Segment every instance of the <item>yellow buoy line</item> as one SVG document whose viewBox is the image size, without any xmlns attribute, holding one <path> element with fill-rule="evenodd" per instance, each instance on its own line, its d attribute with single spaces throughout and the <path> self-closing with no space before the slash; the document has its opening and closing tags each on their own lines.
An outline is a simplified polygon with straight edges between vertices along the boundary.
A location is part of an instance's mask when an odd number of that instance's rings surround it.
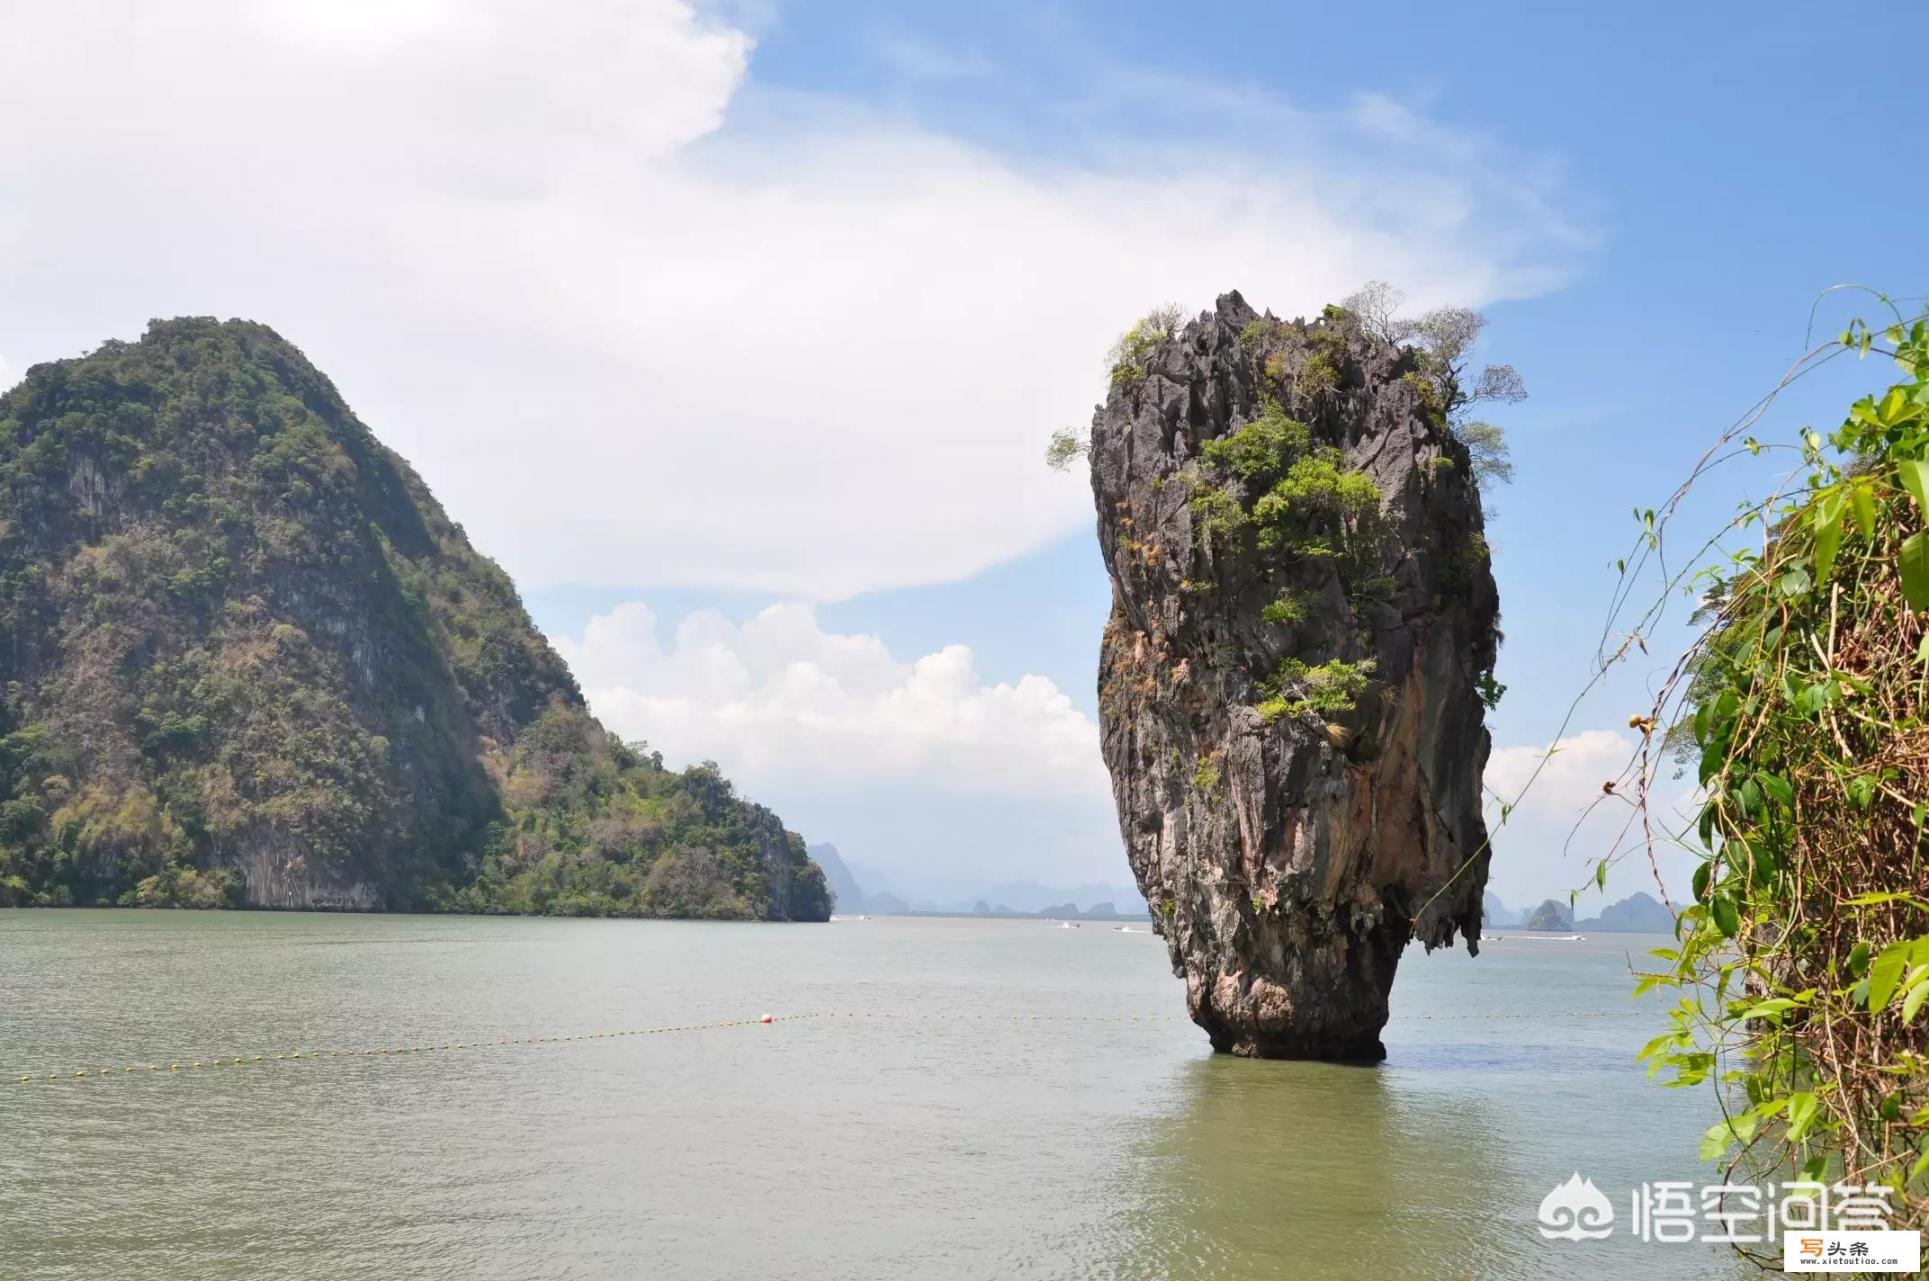
<svg viewBox="0 0 1929 1281">
<path fill-rule="evenodd" d="M 399 1058 L 411 1055 L 521 1046 L 550 1045 L 731 1028 L 818 1019 L 935 1019 L 948 1022 L 975 1020 L 1139 1024 L 1186 1022 L 1187 1016 L 1176 1014 L 1103 1015 L 885 1010 L 822 1013 L 818 1012 L 584 1033 L 436 1042 L 343 1049 L 317 1049 L 140 1063 L 122 1067 L 19 1074 L 18 1084 L 188 1073 L 280 1063 Z M 1399 1021 L 1575 1018 L 1650 1018 L 1649 1011 L 1571 1011 L 1555 1016 L 1537 1012 L 1444 1013 L 1399 1016 Z"/>
</svg>

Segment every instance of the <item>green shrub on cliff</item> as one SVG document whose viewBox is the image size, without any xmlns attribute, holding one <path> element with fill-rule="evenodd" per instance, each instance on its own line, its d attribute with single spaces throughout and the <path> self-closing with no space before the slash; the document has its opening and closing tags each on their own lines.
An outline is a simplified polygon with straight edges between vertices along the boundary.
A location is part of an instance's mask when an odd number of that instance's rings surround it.
<svg viewBox="0 0 1929 1281">
<path fill-rule="evenodd" d="M 1372 660 L 1349 661 L 1335 658 L 1312 666 L 1296 658 L 1288 658 L 1262 687 L 1264 697 L 1255 707 L 1262 720 L 1268 722 L 1282 718 L 1295 719 L 1313 716 L 1325 717 L 1343 714 L 1351 710 L 1368 688 L 1375 665 Z"/>
<path fill-rule="evenodd" d="M 1423 409 L 1449 428 L 1468 449 L 1476 481 L 1484 492 L 1499 483 L 1511 483 L 1514 473 L 1504 432 L 1498 425 L 1471 417 L 1472 406 L 1483 403 L 1515 404 L 1527 397 L 1523 381 L 1512 365 L 1488 364 L 1473 372 L 1470 355 L 1488 321 L 1481 313 L 1462 307 L 1440 307 L 1414 318 L 1398 315 L 1403 294 L 1383 281 L 1372 281 L 1344 301 L 1339 312 L 1384 341 L 1409 347 L 1419 356 L 1421 367 L 1405 376 Z"/>
<path fill-rule="evenodd" d="M 233 900 L 247 868 L 247 893 L 281 905 L 821 917 L 829 912 L 820 876 L 774 815 L 737 798 L 712 768 L 676 773 L 621 746 L 590 717 L 572 677 L 530 621 L 507 575 L 474 550 L 412 470 L 355 419 L 329 382 L 290 345 L 260 324 L 191 319 L 155 323 L 139 343 L 108 342 L 87 358 L 38 366 L 0 400 L 0 895 L 17 902 L 212 905 Z M 681 871 L 648 892 L 651 868 L 667 858 Z"/>
<path fill-rule="evenodd" d="M 1183 319 L 1180 307 L 1169 305 L 1155 309 L 1139 320 L 1116 341 L 1107 356 L 1110 383 L 1117 387 L 1135 386 L 1148 375 L 1147 361 L 1159 345 L 1175 336 Z"/>
</svg>

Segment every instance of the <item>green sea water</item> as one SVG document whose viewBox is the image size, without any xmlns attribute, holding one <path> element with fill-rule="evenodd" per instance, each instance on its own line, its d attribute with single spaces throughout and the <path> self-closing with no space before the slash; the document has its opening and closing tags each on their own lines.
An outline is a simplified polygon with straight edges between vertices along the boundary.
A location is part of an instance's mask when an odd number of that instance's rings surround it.
<svg viewBox="0 0 1929 1281">
<path fill-rule="evenodd" d="M 1547 1242 L 1535 1225 L 1541 1197 L 1575 1171 L 1594 1181 L 1627 1218 L 1629 1191 L 1646 1180 L 1711 1178 L 1693 1152 L 1713 1099 L 1649 1085 L 1631 1055 L 1660 1025 L 1627 999 L 1629 960 L 1659 941 L 1620 934 L 1567 942 L 1507 937 L 1482 950 L 1405 959 L 1381 1068 L 1220 1060 L 1187 1021 L 1159 939 L 1093 922 L 1073 931 L 1036 922 L 890 918 L 807 926 L 243 913 L 7 912 L 0 920 L 0 1278 L 792 1278 L 1707 1277 L 1739 1274 L 1719 1247 L 1639 1242 L 1625 1226 L 1606 1241 Z M 481 1043 L 759 1018 L 773 1023 L 505 1046 Z M 311 1052 L 454 1044 L 467 1049 L 314 1058 Z M 166 1065 L 239 1056 L 246 1063 L 169 1072 Z"/>
</svg>

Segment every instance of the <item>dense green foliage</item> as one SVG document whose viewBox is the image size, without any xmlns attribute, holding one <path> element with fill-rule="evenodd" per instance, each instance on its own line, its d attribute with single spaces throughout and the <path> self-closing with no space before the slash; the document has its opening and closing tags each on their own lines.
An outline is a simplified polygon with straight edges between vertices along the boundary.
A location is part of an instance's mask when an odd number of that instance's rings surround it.
<svg viewBox="0 0 1929 1281">
<path fill-rule="evenodd" d="M 1379 515 L 1380 491 L 1367 474 L 1347 466 L 1343 451 L 1331 445 L 1316 445 L 1306 424 L 1288 416 L 1279 399 L 1268 397 L 1261 415 L 1226 435 L 1204 442 L 1199 463 L 1187 472 L 1196 537 L 1207 547 L 1248 536 L 1283 576 L 1283 593 L 1261 611 L 1264 621 L 1291 629 L 1304 624 L 1329 580 L 1337 580 L 1341 593 L 1355 609 L 1385 594 L 1391 584 L 1377 567 L 1383 531 Z M 1329 717 L 1347 712 L 1368 688 L 1373 662 L 1335 657 L 1313 665 L 1288 656 L 1260 685 L 1260 700 L 1255 706 L 1262 719 Z M 1321 382 L 1306 383 L 1303 362 L 1296 379 L 1273 364 L 1273 392 L 1309 398 L 1332 390 Z M 1249 327 L 1241 345 L 1267 341 Z"/>
<path fill-rule="evenodd" d="M 738 800 L 711 766 L 677 773 L 613 740 L 588 714 L 571 675 L 531 624 L 508 577 L 471 547 L 412 471 L 351 415 L 329 381 L 263 325 L 194 319 L 155 323 L 140 343 L 110 342 L 86 358 L 38 366 L 0 404 L 0 903 L 460 907 L 475 910 L 814 918 L 829 911 L 821 875 L 773 814 Z"/>
<path fill-rule="evenodd" d="M 1929 994 L 1929 864 L 1923 842 L 1929 807 L 1929 732 L 1922 709 L 1929 630 L 1929 323 L 1900 319 L 1876 331 L 1858 324 L 1797 369 L 1846 353 L 1888 353 L 1904 374 L 1885 394 L 1861 399 L 1829 438 L 1805 431 L 1794 481 L 1772 500 L 1742 509 L 1734 528 L 1760 530 L 1760 540 L 1697 575 L 1709 623 L 1649 715 L 1633 718 L 1646 737 L 1637 813 L 1644 816 L 1662 726 L 1695 769 L 1703 804 L 1687 843 L 1702 856 L 1674 946 L 1655 953 L 1663 967 L 1640 982 L 1679 993 L 1671 1027 L 1642 1054 L 1673 1085 L 1713 1084 L 1725 1116 L 1704 1138 L 1704 1157 L 1895 1189 L 1895 1227 L 1919 1227 L 1929 1215 Z M 1675 500 L 1662 513 L 1642 512 L 1645 556 L 1657 558 Z M 1711 458 L 1762 453 L 1760 442 L 1730 439 Z"/>
</svg>

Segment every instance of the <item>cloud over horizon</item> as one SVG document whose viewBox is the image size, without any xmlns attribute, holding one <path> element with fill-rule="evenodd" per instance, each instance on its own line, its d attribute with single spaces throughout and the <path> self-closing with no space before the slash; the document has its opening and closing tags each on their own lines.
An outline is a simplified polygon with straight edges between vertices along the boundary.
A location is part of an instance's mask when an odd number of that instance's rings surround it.
<svg viewBox="0 0 1929 1281">
<path fill-rule="evenodd" d="M 877 636 L 825 633 L 808 603 L 773 604 L 739 626 L 712 610 L 683 618 L 668 646 L 660 642 L 654 611 L 637 601 L 590 619 L 581 639 L 559 638 L 557 644 L 601 720 L 626 739 L 645 739 L 677 766 L 714 759 L 747 786 L 786 784 L 832 789 L 914 779 L 937 789 L 973 796 L 1109 797 L 1109 783 L 1099 755 L 1097 725 L 1048 679 L 1029 674 L 1014 682 L 986 683 L 977 676 L 970 648 L 955 644 L 908 662 L 895 659 Z"/>
<path fill-rule="evenodd" d="M 1014 682 L 986 682 L 976 674 L 971 649 L 955 644 L 909 661 L 899 660 L 874 636 L 825 632 L 808 603 L 775 604 L 739 625 L 708 609 L 683 618 L 666 645 L 651 608 L 631 602 L 590 620 L 580 638 L 555 638 L 597 715 L 614 733 L 646 741 L 675 767 L 715 759 L 751 798 L 770 804 L 811 841 L 828 841 L 908 885 L 971 872 L 983 883 L 1023 877 L 1117 881 L 1124 869 L 1096 725 L 1044 676 L 1027 675 Z"/>
<path fill-rule="evenodd" d="M 1485 774 L 1486 814 L 1494 849 L 1489 886 L 1512 906 L 1529 906 L 1547 897 L 1564 901 L 1569 891 L 1585 888 L 1592 896 L 1595 860 L 1615 850 L 1626 856 L 1610 870 L 1606 899 L 1620 899 L 1638 891 L 1657 895 L 1652 866 L 1638 844 L 1640 827 L 1629 828 L 1631 808 L 1623 796 L 1604 797 L 1603 784 L 1613 780 L 1621 793 L 1628 791 L 1625 775 L 1640 743 L 1626 731 L 1594 729 L 1574 732 L 1557 740 L 1552 746 L 1505 746 L 1492 750 Z M 1655 783 L 1654 816 L 1657 828 L 1682 825 L 1691 788 L 1673 783 L 1665 766 Z M 1663 849 L 1659 862 L 1671 895 L 1683 892 L 1694 863 L 1693 855 L 1677 849 Z M 1584 897 L 1579 915 L 1591 915 L 1598 905 L 1592 897 Z M 1502 826 L 1501 804 L 1514 806 Z"/>
<path fill-rule="evenodd" d="M 1138 312 L 1174 298 L 1199 308 L 1230 286 L 1283 313 L 1312 309 L 1373 276 L 1398 281 L 1416 304 L 1487 301 L 1546 288 L 1577 248 L 1533 166 L 1379 97 L 1317 111 L 1241 90 L 1236 142 L 1187 137 L 1172 108 L 1209 92 L 1158 78 L 1108 85 L 1123 119 L 1153 123 L 1074 154 L 1008 154 L 895 110 L 757 84 L 752 34 L 676 0 L 545 5 L 529 0 L 187 0 L 165 7 L 30 0 L 9 6 L 0 95 L 25 127 L 0 134 L 0 359 L 16 368 L 134 334 L 154 314 L 246 315 L 274 325 L 328 371 L 374 430 L 413 462 L 480 545 L 527 585 L 698 586 L 819 600 L 963 577 L 1035 548 L 1090 519 L 1086 495 L 1037 461 L 1051 429 L 1085 421 L 1104 384 L 1099 353 Z"/>
</svg>

